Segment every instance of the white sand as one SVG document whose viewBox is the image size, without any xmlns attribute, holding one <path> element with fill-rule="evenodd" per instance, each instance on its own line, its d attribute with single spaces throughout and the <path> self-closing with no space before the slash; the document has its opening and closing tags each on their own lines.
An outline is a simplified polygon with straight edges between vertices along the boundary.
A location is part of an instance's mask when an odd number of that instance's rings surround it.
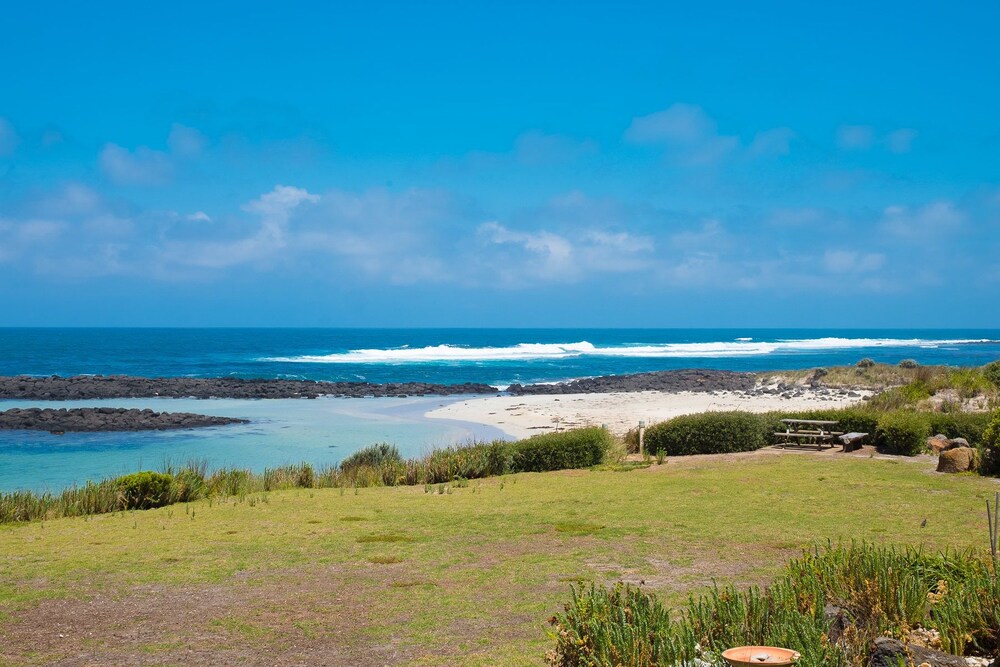
<svg viewBox="0 0 1000 667">
<path fill-rule="evenodd" d="M 425 413 L 428 418 L 454 419 L 491 425 L 516 438 L 562 429 L 605 424 L 613 432 L 620 435 L 633 428 L 642 420 L 648 425 L 680 415 L 709 411 L 736 410 L 758 412 L 846 407 L 857 403 L 861 399 L 838 396 L 819 396 L 810 390 L 798 397 L 786 398 L 776 395 L 759 395 L 730 392 L 683 392 L 673 393 L 648 391 L 643 392 L 485 397 L 456 402 Z"/>
</svg>

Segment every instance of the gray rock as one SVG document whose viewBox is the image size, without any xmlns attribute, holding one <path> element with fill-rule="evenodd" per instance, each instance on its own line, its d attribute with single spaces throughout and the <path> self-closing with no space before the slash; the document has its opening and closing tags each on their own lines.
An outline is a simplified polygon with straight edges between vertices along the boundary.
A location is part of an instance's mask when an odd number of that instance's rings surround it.
<svg viewBox="0 0 1000 667">
<path fill-rule="evenodd" d="M 873 649 L 870 655 L 869 667 L 898 667 L 902 665 L 913 667 L 926 663 L 934 667 L 969 667 L 963 658 L 938 651 L 910 644 L 906 644 L 894 639 L 882 637 L 875 640 Z"/>
</svg>

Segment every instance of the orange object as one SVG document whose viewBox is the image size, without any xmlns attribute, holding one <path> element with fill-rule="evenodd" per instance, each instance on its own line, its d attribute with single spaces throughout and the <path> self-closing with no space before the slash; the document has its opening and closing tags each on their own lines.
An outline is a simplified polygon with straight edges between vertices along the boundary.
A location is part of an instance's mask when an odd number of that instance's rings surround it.
<svg viewBox="0 0 1000 667">
<path fill-rule="evenodd" d="M 782 665 L 787 666 L 792 665 L 799 659 L 800 654 L 793 650 L 783 648 L 767 646 L 745 646 L 728 649 L 722 653 L 722 657 L 733 667 L 749 667 L 753 665 Z"/>
</svg>

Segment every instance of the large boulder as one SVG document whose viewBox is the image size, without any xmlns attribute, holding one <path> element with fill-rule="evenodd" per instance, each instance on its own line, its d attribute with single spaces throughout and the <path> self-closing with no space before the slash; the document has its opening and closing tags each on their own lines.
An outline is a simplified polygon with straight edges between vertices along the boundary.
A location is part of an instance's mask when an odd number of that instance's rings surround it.
<svg viewBox="0 0 1000 667">
<path fill-rule="evenodd" d="M 935 650 L 901 642 L 891 638 L 882 637 L 875 640 L 874 647 L 870 655 L 869 667 L 915 667 L 925 664 L 935 667 L 968 667 L 964 658 L 940 652 Z"/>
<path fill-rule="evenodd" d="M 938 461 L 937 472 L 953 473 L 966 472 L 976 468 L 976 451 L 969 447 L 959 447 L 941 452 Z"/>
</svg>

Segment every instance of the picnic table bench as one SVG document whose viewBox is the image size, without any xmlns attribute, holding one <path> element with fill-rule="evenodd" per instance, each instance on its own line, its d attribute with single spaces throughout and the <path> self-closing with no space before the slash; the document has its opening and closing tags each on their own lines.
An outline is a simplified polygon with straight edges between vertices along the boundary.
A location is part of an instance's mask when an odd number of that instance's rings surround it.
<svg viewBox="0 0 1000 667">
<path fill-rule="evenodd" d="M 798 419 L 781 419 L 786 427 L 785 432 L 775 432 L 774 436 L 783 437 L 787 440 L 776 445 L 781 446 L 808 446 L 815 445 L 819 451 L 826 445 L 833 447 L 838 443 L 835 439 L 845 434 L 834 430 L 838 423 L 838 421 Z"/>
</svg>

